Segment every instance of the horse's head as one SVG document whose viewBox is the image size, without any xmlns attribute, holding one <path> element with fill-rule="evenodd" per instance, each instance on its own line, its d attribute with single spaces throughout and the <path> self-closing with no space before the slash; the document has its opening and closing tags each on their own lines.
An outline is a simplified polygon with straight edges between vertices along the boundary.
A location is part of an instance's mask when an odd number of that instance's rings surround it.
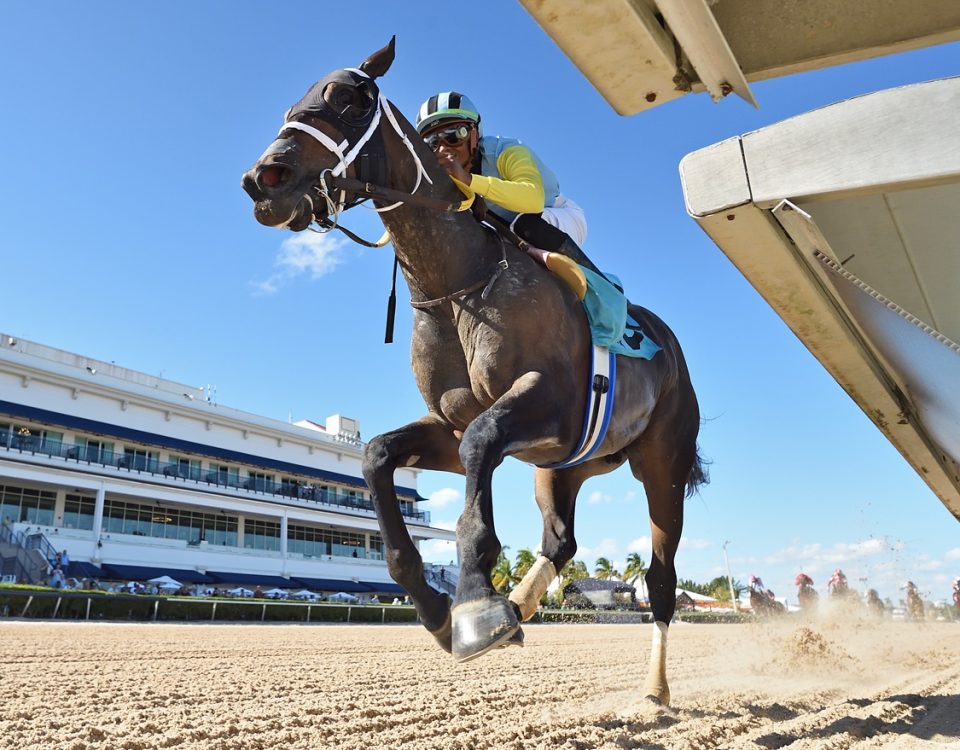
<svg viewBox="0 0 960 750">
<path fill-rule="evenodd" d="M 265 225 L 300 231 L 307 228 L 314 219 L 324 219 L 330 211 L 329 192 L 322 187 L 325 176 L 344 176 L 379 127 L 380 113 L 385 104 L 374 81 L 388 70 L 394 58 L 394 38 L 389 44 L 366 59 L 359 67 L 336 70 L 313 85 L 299 102 L 288 110 L 279 134 L 242 179 L 242 187 L 255 202 L 254 213 L 256 220 Z"/>
</svg>

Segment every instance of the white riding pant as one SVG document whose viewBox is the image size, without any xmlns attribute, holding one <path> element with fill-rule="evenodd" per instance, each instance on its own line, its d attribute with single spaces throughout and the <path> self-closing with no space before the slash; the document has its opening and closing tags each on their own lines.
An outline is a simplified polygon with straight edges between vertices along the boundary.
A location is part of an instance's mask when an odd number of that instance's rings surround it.
<svg viewBox="0 0 960 750">
<path fill-rule="evenodd" d="M 546 207 L 542 213 L 542 218 L 549 224 L 559 229 L 569 235 L 577 245 L 583 248 L 587 237 L 587 224 L 585 214 L 579 205 L 561 194 L 557 198 L 554 205 Z"/>
</svg>

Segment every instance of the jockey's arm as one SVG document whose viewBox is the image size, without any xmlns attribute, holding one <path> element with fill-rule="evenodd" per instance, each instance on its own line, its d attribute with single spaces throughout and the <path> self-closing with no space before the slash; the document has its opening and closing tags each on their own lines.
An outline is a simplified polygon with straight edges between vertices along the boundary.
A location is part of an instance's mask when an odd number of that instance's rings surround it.
<svg viewBox="0 0 960 750">
<path fill-rule="evenodd" d="M 470 188 L 485 199 L 510 211 L 523 214 L 540 214 L 544 209 L 545 196 L 542 177 L 529 150 L 520 144 L 504 149 L 497 159 L 497 168 L 503 178 L 471 174 Z"/>
</svg>

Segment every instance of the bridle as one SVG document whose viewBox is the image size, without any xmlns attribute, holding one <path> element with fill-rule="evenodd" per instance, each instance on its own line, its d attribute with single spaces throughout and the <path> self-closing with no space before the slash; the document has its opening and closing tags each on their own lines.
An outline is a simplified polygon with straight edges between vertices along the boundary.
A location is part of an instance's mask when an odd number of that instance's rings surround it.
<svg viewBox="0 0 960 750">
<path fill-rule="evenodd" d="M 321 219 L 315 218 L 313 198 L 308 191 L 304 196 L 310 204 L 311 217 L 318 227 L 308 226 L 312 231 L 323 233 L 338 229 L 359 244 L 369 247 L 382 247 L 391 240 L 388 231 L 376 243 L 365 240 L 339 224 L 341 213 L 369 199 L 395 202 L 382 208 L 372 207 L 377 213 L 384 213 L 406 204 L 452 212 L 468 211 L 473 205 L 476 196 L 471 191 L 463 201 L 449 201 L 416 194 L 424 180 L 433 185 L 413 144 L 400 126 L 390 103 L 378 88 L 375 107 L 365 131 L 352 143 L 345 136 L 340 143 L 317 128 L 296 120 L 286 121 L 278 133 L 278 139 L 286 130 L 297 130 L 312 137 L 337 158 L 338 164 L 321 172 L 311 189 L 326 203 L 327 215 Z M 414 160 L 417 172 L 415 185 L 410 192 L 399 191 L 367 180 L 348 177 L 346 171 L 363 153 L 364 148 L 380 129 L 381 117 L 385 117 Z M 508 267 L 505 246 L 501 246 L 503 255 L 490 277 L 437 299 L 410 302 L 415 309 L 429 309 L 457 300 L 482 289 L 481 298 L 486 299 L 495 282 Z M 394 255 L 393 286 L 388 303 L 385 343 L 392 342 L 398 258 Z M 526 243 L 519 239 L 498 216 L 490 224 L 502 237 L 522 248 Z M 370 81 L 370 76 L 356 67 L 343 69 Z M 286 228 L 298 213 L 295 208 L 288 219 L 278 227 Z M 354 200 L 347 202 L 348 193 L 353 194 Z"/>
<path fill-rule="evenodd" d="M 387 233 L 377 242 L 367 242 L 339 224 L 339 215 L 368 198 L 396 201 L 390 205 L 371 209 L 379 213 L 390 211 L 406 203 L 449 211 L 464 211 L 470 208 L 474 199 L 472 195 L 463 201 L 452 202 L 416 195 L 423 181 L 433 184 L 409 138 L 400 126 L 386 97 L 378 89 L 375 107 L 365 131 L 352 145 L 346 137 L 339 143 L 321 130 L 300 121 L 286 121 L 277 136 L 291 129 L 305 133 L 315 139 L 338 159 L 338 164 L 321 172 L 312 188 L 326 204 L 327 214 L 324 219 L 314 219 L 319 228 L 309 227 L 312 231 L 324 233 L 336 228 L 342 231 L 355 241 L 369 247 L 381 247 L 390 241 Z M 370 181 L 346 176 L 347 169 L 351 166 L 380 127 L 381 115 L 385 117 L 413 158 L 417 171 L 415 185 L 409 193 L 377 185 Z M 358 68 L 344 69 L 368 80 L 368 75 Z M 286 227 L 296 216 L 295 212 L 279 227 Z M 308 191 L 305 195 L 310 204 L 313 217 L 313 200 Z M 348 192 L 355 196 L 353 201 L 347 202 Z"/>
</svg>

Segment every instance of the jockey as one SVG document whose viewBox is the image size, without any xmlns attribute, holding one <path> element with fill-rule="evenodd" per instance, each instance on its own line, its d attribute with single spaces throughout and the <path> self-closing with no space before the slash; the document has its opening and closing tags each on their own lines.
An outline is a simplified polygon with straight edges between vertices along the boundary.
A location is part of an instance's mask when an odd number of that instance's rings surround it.
<svg viewBox="0 0 960 750">
<path fill-rule="evenodd" d="M 429 98 L 419 109 L 415 122 L 416 128 L 450 176 L 486 200 L 491 211 L 508 222 L 515 234 L 532 246 L 530 256 L 563 277 L 559 269 L 550 264 L 549 253 L 557 253 L 598 274 L 604 276 L 579 248 L 588 236 L 585 215 L 579 206 L 560 192 L 559 183 L 551 169 L 528 147 L 516 139 L 482 135 L 480 112 L 469 98 L 457 92 L 443 92 Z"/>
<path fill-rule="evenodd" d="M 800 586 L 812 586 L 814 582 L 807 574 L 801 572 L 796 576 L 795 581 L 795 585 Z"/>
</svg>

